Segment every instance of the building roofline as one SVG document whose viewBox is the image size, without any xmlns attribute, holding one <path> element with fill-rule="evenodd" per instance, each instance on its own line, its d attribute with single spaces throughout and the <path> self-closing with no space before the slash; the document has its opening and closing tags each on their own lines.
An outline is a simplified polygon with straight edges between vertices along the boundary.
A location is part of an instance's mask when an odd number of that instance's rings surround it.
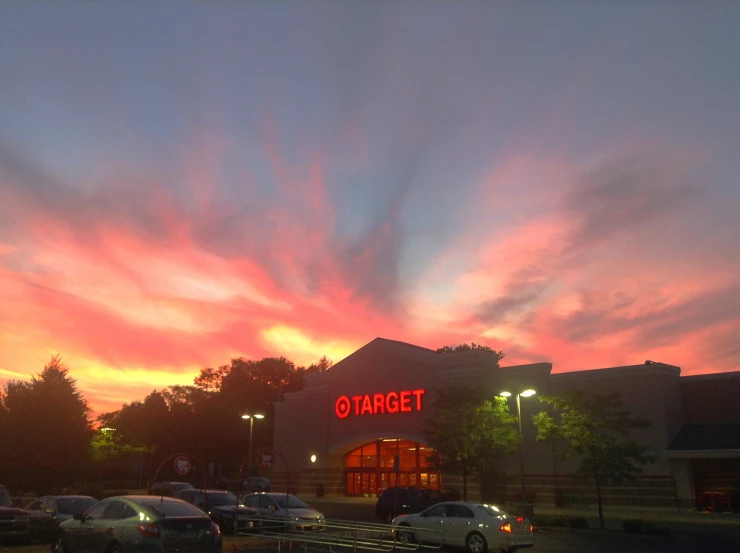
<svg viewBox="0 0 740 553">
<path fill-rule="evenodd" d="M 740 371 L 730 371 L 732 372 L 712 373 L 695 375 L 691 375 L 681 376 L 681 382 L 688 381 L 720 380 L 731 379 L 740 379 Z"/>
<path fill-rule="evenodd" d="M 578 371 L 555 373 L 551 374 L 551 377 L 557 380 L 577 380 L 581 379 L 586 380 L 616 377 L 631 374 L 663 374 L 673 376 L 680 376 L 680 367 L 675 366 L 662 363 L 653 363 L 649 364 L 643 364 L 594 369 L 589 369 Z"/>
</svg>

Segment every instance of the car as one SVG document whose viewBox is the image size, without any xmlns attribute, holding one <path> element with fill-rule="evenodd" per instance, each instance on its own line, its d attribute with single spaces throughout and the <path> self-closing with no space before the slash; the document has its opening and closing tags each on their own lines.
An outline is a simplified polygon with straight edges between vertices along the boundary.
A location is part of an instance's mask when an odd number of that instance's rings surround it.
<svg viewBox="0 0 740 553">
<path fill-rule="evenodd" d="M 235 512 L 238 519 L 237 530 L 249 532 L 257 529 L 255 522 L 259 515 L 256 509 L 245 507 L 235 494 L 222 490 L 193 490 L 182 490 L 176 493 L 176 497 L 194 505 L 208 514 L 212 520 L 218 524 L 224 534 L 233 534 L 235 526 Z"/>
<path fill-rule="evenodd" d="M 22 509 L 14 507 L 12 499 L 8 491 L 4 486 L 0 485 L 0 543 L 6 542 L 25 543 L 29 540 L 29 520 L 28 513 Z"/>
<path fill-rule="evenodd" d="M 83 513 L 73 515 L 72 519 L 62 522 L 52 540 L 51 553 L 119 553 L 133 551 L 171 553 L 186 551 L 190 553 L 222 553 L 222 536 L 217 524 L 198 508 L 182 500 L 163 496 L 137 495 L 127 495 L 107 498 L 97 503 Z"/>
<path fill-rule="evenodd" d="M 270 492 L 270 481 L 266 478 L 257 476 L 253 476 L 246 479 L 242 482 L 242 489 L 247 492 Z"/>
<path fill-rule="evenodd" d="M 456 501 L 439 503 L 419 513 L 400 515 L 393 519 L 392 528 L 397 540 L 402 543 L 415 542 L 466 548 L 469 553 L 485 553 L 492 550 L 510 552 L 520 549 L 533 547 L 534 543 L 533 535 L 534 529 L 529 519 L 509 515 L 494 505 Z"/>
<path fill-rule="evenodd" d="M 246 506 L 257 510 L 260 516 L 268 522 L 277 522 L 285 531 L 322 531 L 326 529 L 326 521 L 324 515 L 316 509 L 311 508 L 295 495 L 275 492 L 271 493 L 260 492 L 243 495 L 242 500 Z"/>
<path fill-rule="evenodd" d="M 155 482 L 149 489 L 149 494 L 154 495 L 175 496 L 176 493 L 183 490 L 190 490 L 195 489 L 192 484 L 185 482 Z"/>
<path fill-rule="evenodd" d="M 42 496 L 31 503 L 25 510 L 29 517 L 29 531 L 31 540 L 38 540 L 49 541 L 54 535 L 59 524 L 64 521 L 72 518 L 74 514 L 83 513 L 99 501 L 91 496 L 69 495 L 59 495 L 57 496 Z"/>
<path fill-rule="evenodd" d="M 399 487 L 393 486 L 384 490 L 378 498 L 375 509 L 376 515 L 382 521 L 389 524 L 395 516 L 401 514 L 418 513 L 433 505 L 450 499 L 448 495 L 440 491 L 427 488 L 422 488 L 411 486 L 403 486 Z"/>
</svg>

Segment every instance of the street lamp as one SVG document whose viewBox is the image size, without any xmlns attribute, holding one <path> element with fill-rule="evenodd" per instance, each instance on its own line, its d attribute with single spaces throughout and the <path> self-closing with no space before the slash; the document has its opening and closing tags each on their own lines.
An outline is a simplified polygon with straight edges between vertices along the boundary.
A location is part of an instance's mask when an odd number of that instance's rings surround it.
<svg viewBox="0 0 740 553">
<path fill-rule="evenodd" d="M 252 446 L 253 426 L 255 419 L 263 419 L 265 415 L 259 414 L 244 414 L 240 417 L 243 419 L 249 419 L 250 423 L 249 443 L 248 448 L 247 478 L 251 477 L 252 450 Z"/>
<path fill-rule="evenodd" d="M 518 423 L 519 458 L 520 462 L 521 504 L 526 503 L 526 490 L 524 472 L 523 441 L 521 411 L 520 397 L 530 397 L 536 394 L 536 391 L 532 389 L 527 389 L 516 394 L 516 399 Z M 506 391 L 502 391 L 499 396 L 506 397 L 511 397 L 513 393 Z"/>
</svg>

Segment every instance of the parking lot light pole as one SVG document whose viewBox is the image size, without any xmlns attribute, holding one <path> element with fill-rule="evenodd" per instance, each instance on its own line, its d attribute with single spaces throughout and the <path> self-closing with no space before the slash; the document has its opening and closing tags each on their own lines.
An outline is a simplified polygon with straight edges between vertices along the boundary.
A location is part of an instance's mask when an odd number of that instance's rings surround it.
<svg viewBox="0 0 740 553">
<path fill-rule="evenodd" d="M 522 429 L 521 406 L 520 397 L 530 397 L 536 394 L 536 391 L 532 389 L 528 389 L 516 394 L 516 400 L 518 424 L 519 459 L 520 463 L 521 504 L 526 504 L 526 489 L 524 471 L 523 438 Z M 507 391 L 503 391 L 498 395 L 509 398 L 513 393 Z"/>
<path fill-rule="evenodd" d="M 248 480 L 251 476 L 252 450 L 253 424 L 255 419 L 261 419 L 265 416 L 261 414 L 243 414 L 241 419 L 248 419 L 250 422 L 249 443 L 248 448 L 247 476 Z"/>
</svg>

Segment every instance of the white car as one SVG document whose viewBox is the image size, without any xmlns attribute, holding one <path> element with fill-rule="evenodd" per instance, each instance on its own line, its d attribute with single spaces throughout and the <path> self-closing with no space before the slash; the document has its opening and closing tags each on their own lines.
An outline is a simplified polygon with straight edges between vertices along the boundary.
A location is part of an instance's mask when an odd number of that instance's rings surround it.
<svg viewBox="0 0 740 553">
<path fill-rule="evenodd" d="M 492 550 L 497 551 L 512 552 L 522 548 L 528 548 L 534 546 L 533 527 L 528 519 L 509 515 L 492 505 L 463 502 L 443 502 L 428 508 L 420 513 L 397 516 L 392 522 L 397 541 L 405 542 L 412 541 L 451 546 L 465 547 L 471 553 L 485 553 Z"/>
</svg>

